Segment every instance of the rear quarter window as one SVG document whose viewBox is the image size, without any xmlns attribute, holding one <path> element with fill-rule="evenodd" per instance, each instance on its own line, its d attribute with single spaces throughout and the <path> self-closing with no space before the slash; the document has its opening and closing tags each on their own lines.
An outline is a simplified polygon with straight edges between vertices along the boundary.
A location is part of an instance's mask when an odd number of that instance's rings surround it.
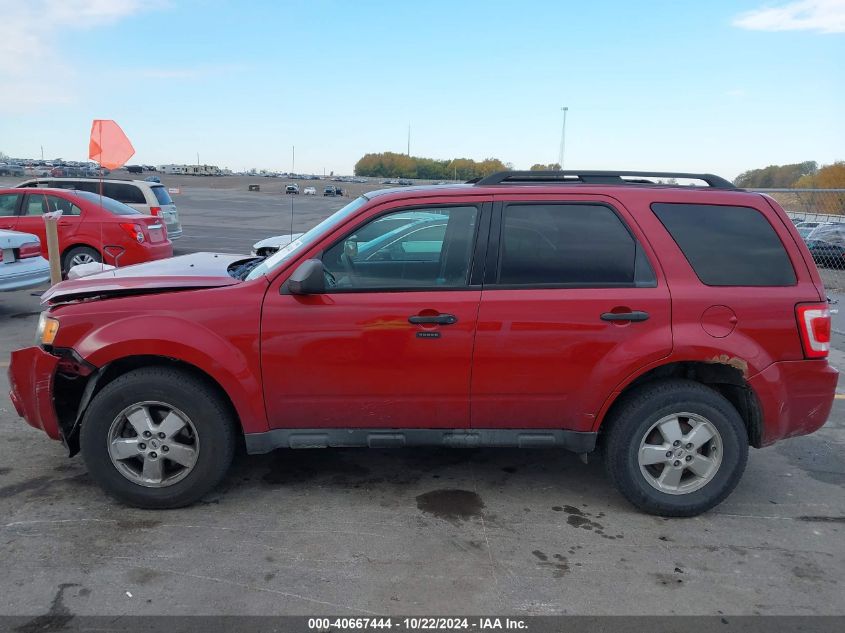
<svg viewBox="0 0 845 633">
<path fill-rule="evenodd" d="M 790 286 L 796 284 L 796 275 L 784 246 L 766 217 L 759 211 L 751 207 L 698 204 L 652 203 L 652 210 L 676 242 L 701 282 L 710 286 Z"/>
<path fill-rule="evenodd" d="M 172 205 L 173 201 L 169 194 L 167 190 L 164 186 L 153 186 L 151 188 L 159 204 L 164 205 Z"/>
<path fill-rule="evenodd" d="M 144 194 L 138 186 L 131 184 L 109 182 L 105 182 L 103 192 L 105 196 L 116 200 L 125 204 L 147 204 Z"/>
</svg>

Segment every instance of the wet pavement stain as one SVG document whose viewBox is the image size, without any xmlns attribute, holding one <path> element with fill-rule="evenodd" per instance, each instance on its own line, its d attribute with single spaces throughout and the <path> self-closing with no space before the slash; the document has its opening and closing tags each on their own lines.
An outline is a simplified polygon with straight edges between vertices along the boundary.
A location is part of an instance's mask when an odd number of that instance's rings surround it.
<svg viewBox="0 0 845 633">
<path fill-rule="evenodd" d="M 0 498 L 7 498 L 16 496 L 22 493 L 40 490 L 53 481 L 49 477 L 41 476 L 15 484 L 7 485 L 9 486 L 0 487 Z"/>
<path fill-rule="evenodd" d="M 49 633 L 64 630 L 69 622 L 75 617 L 64 603 L 64 594 L 67 589 L 71 587 L 78 587 L 78 583 L 63 583 L 58 586 L 57 591 L 53 599 L 49 610 L 46 614 L 38 616 L 14 629 L 18 633 Z"/>
<path fill-rule="evenodd" d="M 125 519 L 116 521 L 116 528 L 123 530 L 135 530 L 154 529 L 162 524 L 161 520 L 147 519 L 138 519 L 134 520 L 130 519 Z"/>
<path fill-rule="evenodd" d="M 574 506 L 568 505 L 564 505 L 562 510 L 568 514 L 567 524 L 573 527 L 591 531 L 605 539 L 614 540 L 624 538 L 622 534 L 610 535 L 605 533 L 605 529 L 603 525 L 590 518 L 592 515 Z M 599 512 L 597 518 L 605 517 L 604 513 Z"/>
<path fill-rule="evenodd" d="M 676 588 L 682 586 L 683 580 L 671 574 L 661 573 L 655 573 L 651 575 L 656 579 L 658 585 Z"/>
<path fill-rule="evenodd" d="M 535 550 L 531 553 L 540 561 L 536 564 L 540 567 L 545 567 L 553 569 L 553 576 L 556 578 L 561 578 L 568 573 L 570 570 L 568 559 L 560 554 L 553 554 L 552 557 L 556 562 L 549 561 L 549 557 L 543 552 L 539 550 Z"/>
<path fill-rule="evenodd" d="M 807 515 L 797 517 L 797 520 L 805 522 L 832 523 L 845 523 L 845 516 L 805 516 Z"/>
<path fill-rule="evenodd" d="M 421 511 L 457 525 L 472 518 L 478 518 L 482 517 L 482 511 L 485 506 L 480 496 L 476 492 L 458 489 L 439 489 L 422 494 L 416 497 L 417 507 Z"/>
<path fill-rule="evenodd" d="M 3 476 L 9 474 L 12 470 L 11 468 L 5 467 L 0 467 L 0 476 Z"/>
<path fill-rule="evenodd" d="M 164 574 L 155 570 L 144 568 L 132 568 L 127 575 L 129 581 L 137 585 L 145 585 L 158 578 L 164 576 Z"/>
</svg>

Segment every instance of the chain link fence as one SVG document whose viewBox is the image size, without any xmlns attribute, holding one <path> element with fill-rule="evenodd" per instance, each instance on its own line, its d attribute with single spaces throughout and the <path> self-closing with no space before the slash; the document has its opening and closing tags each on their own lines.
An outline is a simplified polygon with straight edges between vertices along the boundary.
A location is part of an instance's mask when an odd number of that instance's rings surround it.
<svg viewBox="0 0 845 633">
<path fill-rule="evenodd" d="M 835 291 L 845 291 L 845 189 L 759 189 L 758 192 L 767 194 L 776 200 L 786 211 L 795 224 L 808 246 L 827 289 Z"/>
</svg>

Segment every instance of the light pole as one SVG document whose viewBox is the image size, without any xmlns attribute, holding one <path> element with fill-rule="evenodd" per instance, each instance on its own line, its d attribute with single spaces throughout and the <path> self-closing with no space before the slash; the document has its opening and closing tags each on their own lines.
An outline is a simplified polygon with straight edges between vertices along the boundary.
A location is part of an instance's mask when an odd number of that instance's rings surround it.
<svg viewBox="0 0 845 633">
<path fill-rule="evenodd" d="M 559 158 L 558 162 L 562 171 L 564 168 L 565 138 L 566 126 L 566 120 L 568 108 L 564 106 L 560 108 L 563 113 L 563 121 L 562 126 L 560 147 Z"/>
</svg>

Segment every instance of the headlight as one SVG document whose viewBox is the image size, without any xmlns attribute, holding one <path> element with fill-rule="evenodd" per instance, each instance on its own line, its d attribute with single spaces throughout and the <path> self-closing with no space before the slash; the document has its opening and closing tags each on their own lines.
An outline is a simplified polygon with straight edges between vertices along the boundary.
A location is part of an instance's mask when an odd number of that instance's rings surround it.
<svg viewBox="0 0 845 633">
<path fill-rule="evenodd" d="M 36 336 L 36 344 L 45 345 L 52 345 L 59 328 L 59 322 L 57 319 L 47 316 L 47 312 L 42 312 L 39 319 Z"/>
</svg>

